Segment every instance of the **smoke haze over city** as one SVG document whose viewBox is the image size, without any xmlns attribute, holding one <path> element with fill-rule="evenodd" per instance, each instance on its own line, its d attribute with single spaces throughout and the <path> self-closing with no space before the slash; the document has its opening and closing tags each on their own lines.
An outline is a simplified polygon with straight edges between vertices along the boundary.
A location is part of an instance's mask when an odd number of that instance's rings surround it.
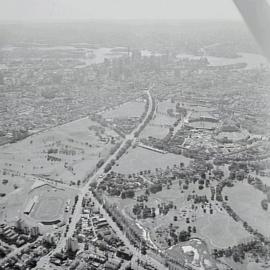
<svg viewBox="0 0 270 270">
<path fill-rule="evenodd" d="M 0 0 L 0 16 L 1 20 L 66 20 L 105 19 L 176 19 L 180 20 L 184 19 L 231 20 L 242 20 L 232 1 L 228 0 L 140 0 L 54 0 Z"/>
</svg>

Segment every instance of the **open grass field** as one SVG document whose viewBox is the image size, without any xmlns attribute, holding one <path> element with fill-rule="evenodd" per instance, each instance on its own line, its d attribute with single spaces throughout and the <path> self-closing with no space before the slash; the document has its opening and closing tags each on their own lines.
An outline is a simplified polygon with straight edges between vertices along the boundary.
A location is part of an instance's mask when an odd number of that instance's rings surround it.
<svg viewBox="0 0 270 270">
<path fill-rule="evenodd" d="M 267 197 L 264 194 L 253 187 L 246 182 L 243 183 L 237 183 L 234 187 L 230 188 L 225 188 L 223 192 L 224 195 L 228 195 L 229 200 L 228 203 L 237 214 L 245 221 L 250 225 L 261 233 L 268 237 L 270 236 L 270 210 L 264 211 L 261 206 L 261 201 Z"/>
<path fill-rule="evenodd" d="M 8 171 L 4 171 L 0 170 L 0 192 L 1 194 L 5 194 L 7 195 L 15 191 L 16 191 L 16 189 L 23 187 L 27 181 L 24 177 L 15 175 L 13 172 Z M 1 203 L 1 198 L 3 198 L 6 196 L 0 197 L 0 201 Z M 3 174 L 4 172 L 4 176 Z"/>
<path fill-rule="evenodd" d="M 212 247 L 219 248 L 226 248 L 233 245 L 239 244 L 242 240 L 246 240 L 250 235 L 244 230 L 240 223 L 235 222 L 224 210 L 224 213 L 220 212 L 217 212 L 213 215 L 206 215 L 201 217 L 196 220 L 196 225 L 198 229 L 198 234 L 202 236 L 206 241 L 210 243 Z"/>
<path fill-rule="evenodd" d="M 262 270 L 269 269 L 270 267 L 270 265 L 269 260 L 268 262 L 262 263 L 249 262 L 247 265 L 247 270 Z"/>
<path fill-rule="evenodd" d="M 141 138 L 145 138 L 152 137 L 159 139 L 163 139 L 168 133 L 168 127 L 163 127 L 159 125 L 160 124 L 154 125 L 151 121 L 150 124 L 145 128 L 141 134 Z"/>
<path fill-rule="evenodd" d="M 251 172 L 250 175 L 252 175 L 254 177 L 259 177 L 262 181 L 263 183 L 269 186 L 270 186 L 270 176 L 258 176 L 254 173 L 252 174 Z"/>
<path fill-rule="evenodd" d="M 123 104 L 119 106 L 109 110 L 107 110 L 101 113 L 101 114 L 105 119 L 118 118 L 139 117 L 140 117 L 143 113 L 145 110 L 145 103 L 143 100 L 140 100 L 136 101 L 131 101 Z"/>
<path fill-rule="evenodd" d="M 4 198 L 0 201 L 0 223 L 4 222 L 8 224 L 13 225 L 16 220 L 20 217 L 21 213 L 22 210 L 23 212 L 23 207 L 30 191 L 31 190 L 31 186 L 33 183 L 33 181 L 27 181 L 25 185 L 22 186 L 24 187 L 19 188 L 14 191 L 10 193 Z"/>
<path fill-rule="evenodd" d="M 176 113 L 176 103 L 172 103 L 170 99 L 168 99 L 163 101 L 162 101 L 158 103 L 158 107 L 157 112 L 163 114 L 167 114 L 167 110 L 169 109 L 173 110 L 174 113 Z"/>
<path fill-rule="evenodd" d="M 149 136 L 160 139 L 164 138 L 168 133 L 169 131 L 170 126 L 172 126 L 177 119 L 176 117 L 172 117 L 168 115 L 167 111 L 168 109 L 172 109 L 175 114 L 175 108 L 176 104 L 175 103 L 171 103 L 170 100 L 166 100 L 159 103 L 158 102 L 157 110 L 155 115 L 148 125 L 143 131 L 140 136 L 142 138 L 148 138 Z"/>
<path fill-rule="evenodd" d="M 54 180 L 62 181 L 68 184 L 72 181 L 76 183 L 79 180 L 83 179 L 96 165 L 99 160 L 108 156 L 110 151 L 114 145 L 111 138 L 115 138 L 115 142 L 120 140 L 118 136 L 115 132 L 103 127 L 87 118 L 79 120 L 69 123 L 32 136 L 13 144 L 5 145 L 0 148 L 0 170 L 8 170 L 13 174 L 19 176 L 36 174 L 44 176 Z"/>
<path fill-rule="evenodd" d="M 156 167 L 157 168 L 161 168 L 165 169 L 168 166 L 172 167 L 175 163 L 179 165 L 183 161 L 187 166 L 191 160 L 182 156 L 169 153 L 165 154 L 159 153 L 149 150 L 138 147 L 134 149 L 130 149 L 127 154 L 124 155 L 119 162 L 119 166 L 114 166 L 114 171 L 127 174 L 131 173 L 135 173 L 139 172 L 143 170 L 150 170 L 154 171 Z"/>
<path fill-rule="evenodd" d="M 158 126 L 158 125 L 162 128 L 166 128 L 168 129 L 176 120 L 176 118 L 168 116 L 168 115 L 161 114 L 157 112 L 156 117 L 154 117 L 153 121 L 152 119 L 152 123 L 155 127 L 155 125 Z M 151 126 L 151 123 L 150 124 Z"/>
</svg>

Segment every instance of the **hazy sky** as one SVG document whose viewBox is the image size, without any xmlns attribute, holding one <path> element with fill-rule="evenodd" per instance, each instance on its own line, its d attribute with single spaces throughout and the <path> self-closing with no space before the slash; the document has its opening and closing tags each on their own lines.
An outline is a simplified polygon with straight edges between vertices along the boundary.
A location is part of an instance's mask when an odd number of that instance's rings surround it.
<svg viewBox="0 0 270 270">
<path fill-rule="evenodd" d="M 0 20 L 59 20 L 90 19 L 219 19 L 240 20 L 241 18 L 232 1 L 233 0 L 0 0 Z"/>
</svg>

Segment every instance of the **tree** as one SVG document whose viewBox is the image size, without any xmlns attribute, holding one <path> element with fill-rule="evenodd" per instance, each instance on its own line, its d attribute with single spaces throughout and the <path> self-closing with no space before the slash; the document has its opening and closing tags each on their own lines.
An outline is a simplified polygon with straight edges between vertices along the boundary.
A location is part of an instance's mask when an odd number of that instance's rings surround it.
<svg viewBox="0 0 270 270">
<path fill-rule="evenodd" d="M 184 190 L 186 190 L 190 187 L 188 185 L 184 184 L 183 187 Z"/>
<path fill-rule="evenodd" d="M 110 163 L 109 165 L 108 163 L 104 169 L 105 174 L 106 173 L 110 171 L 112 167 L 111 167 Z"/>
<path fill-rule="evenodd" d="M 204 180 L 202 179 L 199 180 L 199 185 L 204 185 Z"/>
<path fill-rule="evenodd" d="M 151 185 L 149 189 L 151 193 L 156 193 L 162 191 L 162 184 L 154 184 L 152 185 Z"/>
<path fill-rule="evenodd" d="M 124 191 L 121 193 L 121 197 L 122 199 L 129 198 L 134 198 L 135 194 L 134 190 L 130 190 L 132 189 Z"/>
<path fill-rule="evenodd" d="M 240 254 L 239 256 L 238 252 L 234 252 L 233 255 L 233 260 L 236 262 L 240 262 Z"/>
<path fill-rule="evenodd" d="M 268 201 L 269 200 L 265 199 L 261 201 L 261 205 L 263 209 L 264 210 L 266 210 L 264 211 L 268 210 Z"/>
<path fill-rule="evenodd" d="M 190 236 L 190 234 L 186 231 L 184 230 L 180 232 L 179 235 L 179 241 L 184 242 L 189 240 Z"/>
<path fill-rule="evenodd" d="M 212 163 L 207 163 L 206 166 L 208 171 L 211 171 L 214 167 Z"/>
<path fill-rule="evenodd" d="M 144 245 L 141 249 L 141 253 L 142 255 L 146 255 L 147 254 L 147 250 L 145 246 Z"/>
<path fill-rule="evenodd" d="M 100 159 L 97 164 L 97 168 L 100 168 L 104 163 L 105 162 L 104 159 Z"/>
</svg>

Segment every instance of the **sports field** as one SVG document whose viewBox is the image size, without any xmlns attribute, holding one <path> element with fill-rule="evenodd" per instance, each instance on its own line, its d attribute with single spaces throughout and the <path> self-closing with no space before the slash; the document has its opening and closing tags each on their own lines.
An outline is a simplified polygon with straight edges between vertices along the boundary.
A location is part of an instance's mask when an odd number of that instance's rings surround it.
<svg viewBox="0 0 270 270">
<path fill-rule="evenodd" d="M 192 269 L 201 269 L 199 270 L 205 269 L 203 270 L 210 269 L 216 269 L 215 267 L 215 263 L 212 258 L 210 254 L 206 245 L 199 239 L 191 239 L 190 241 L 176 245 L 168 249 L 166 252 L 169 256 L 170 257 L 192 267 Z"/>
<path fill-rule="evenodd" d="M 22 217 L 32 224 L 41 223 L 45 225 L 51 225 L 56 224 L 67 219 L 68 214 L 65 210 L 68 202 L 69 202 L 69 207 L 68 211 L 70 211 L 74 203 L 74 198 L 76 194 L 75 190 L 67 189 L 63 189 L 59 188 L 49 185 L 44 185 L 30 191 L 28 195 L 28 199 L 25 203 L 21 213 Z M 23 214 L 23 212 L 28 202 L 37 196 L 37 201 L 29 215 Z M 42 226 L 43 231 L 50 230 L 50 226 Z"/>
<path fill-rule="evenodd" d="M 46 221 L 44 222 L 54 221 L 60 218 L 63 213 L 65 203 L 63 199 L 55 197 L 44 197 L 39 201 L 35 207 L 31 216 L 32 218 L 36 220 L 40 220 L 42 222 Z"/>
</svg>

